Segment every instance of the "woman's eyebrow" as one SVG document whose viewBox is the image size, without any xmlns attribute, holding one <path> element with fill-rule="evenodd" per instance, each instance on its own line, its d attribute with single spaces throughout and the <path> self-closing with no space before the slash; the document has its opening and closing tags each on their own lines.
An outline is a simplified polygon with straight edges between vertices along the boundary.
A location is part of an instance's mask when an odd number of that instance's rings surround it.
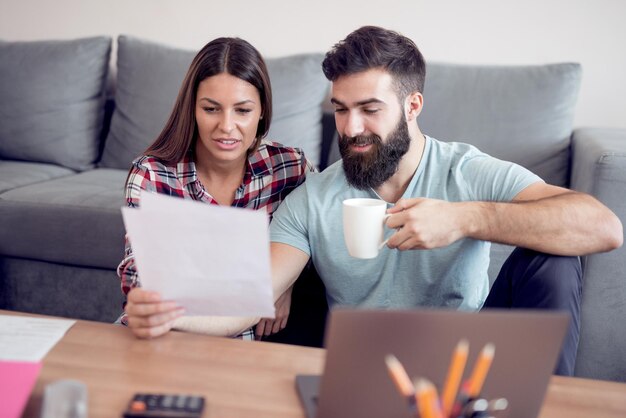
<svg viewBox="0 0 626 418">
<path fill-rule="evenodd" d="M 213 99 L 207 97 L 204 97 L 200 98 L 200 101 L 206 101 L 212 104 L 219 106 L 221 106 L 221 103 Z M 246 99 L 241 101 L 234 104 L 236 106 L 238 106 L 246 104 L 255 104 L 254 100 L 248 99 Z"/>
</svg>

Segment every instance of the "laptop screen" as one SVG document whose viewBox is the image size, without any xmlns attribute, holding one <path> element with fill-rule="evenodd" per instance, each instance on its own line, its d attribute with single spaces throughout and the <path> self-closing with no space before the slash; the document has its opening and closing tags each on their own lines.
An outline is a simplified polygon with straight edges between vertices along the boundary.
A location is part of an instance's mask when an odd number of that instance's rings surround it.
<svg viewBox="0 0 626 418">
<path fill-rule="evenodd" d="M 430 380 L 441 393 L 452 354 L 460 339 L 468 340 L 469 348 L 463 379 L 468 379 L 479 352 L 488 343 L 495 345 L 495 353 L 479 397 L 487 399 L 506 398 L 508 402 L 507 410 L 497 416 L 513 418 L 532 418 L 538 415 L 567 328 L 568 320 L 567 314 L 541 311 L 491 310 L 475 313 L 441 310 L 386 311 L 376 310 L 336 309 L 332 311 L 326 337 L 327 357 L 320 385 L 316 416 L 320 418 L 341 417 L 398 417 L 407 418 L 411 416 L 406 401 L 399 393 L 389 375 L 385 362 L 385 355 L 392 354 L 401 362 L 410 378 L 424 377 Z"/>
</svg>

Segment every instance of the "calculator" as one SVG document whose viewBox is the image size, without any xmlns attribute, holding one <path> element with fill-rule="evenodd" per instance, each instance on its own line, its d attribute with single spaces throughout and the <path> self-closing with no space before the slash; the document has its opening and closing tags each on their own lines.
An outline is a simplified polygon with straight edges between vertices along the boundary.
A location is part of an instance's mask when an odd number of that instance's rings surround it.
<svg viewBox="0 0 626 418">
<path fill-rule="evenodd" d="M 175 394 L 157 394 L 139 393 L 134 395 L 123 415 L 124 418 L 200 418 L 204 408 L 205 401 L 202 396 L 198 396 Z"/>
</svg>

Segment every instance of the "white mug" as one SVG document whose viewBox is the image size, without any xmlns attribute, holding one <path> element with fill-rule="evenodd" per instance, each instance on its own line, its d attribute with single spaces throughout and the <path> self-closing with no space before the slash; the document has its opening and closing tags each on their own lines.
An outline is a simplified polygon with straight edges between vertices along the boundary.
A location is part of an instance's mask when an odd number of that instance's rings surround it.
<svg viewBox="0 0 626 418">
<path fill-rule="evenodd" d="M 391 215 L 386 215 L 387 203 L 381 199 L 364 198 L 355 198 L 343 200 L 343 224 L 344 238 L 349 254 L 353 257 L 364 259 L 368 259 L 375 258 L 378 254 L 380 249 L 385 246 L 387 242 L 384 238 L 384 229 L 386 218 Z"/>
</svg>

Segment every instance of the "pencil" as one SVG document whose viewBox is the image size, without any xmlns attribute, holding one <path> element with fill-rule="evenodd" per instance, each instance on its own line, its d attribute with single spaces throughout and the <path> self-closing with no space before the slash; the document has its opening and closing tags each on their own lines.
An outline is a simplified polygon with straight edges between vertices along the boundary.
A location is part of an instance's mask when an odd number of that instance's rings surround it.
<svg viewBox="0 0 626 418">
<path fill-rule="evenodd" d="M 482 349 L 477 360 L 472 373 L 469 379 L 468 388 L 468 392 L 467 394 L 470 399 L 478 396 L 482 389 L 486 377 L 494 357 L 495 351 L 495 345 L 491 343 L 487 343 Z"/>
<path fill-rule="evenodd" d="M 439 401 L 436 388 L 432 382 L 424 378 L 417 378 L 414 383 L 415 389 L 415 395 L 420 418 L 443 418 L 443 416 L 439 405 Z"/>
<path fill-rule="evenodd" d="M 397 389 L 403 396 L 408 397 L 413 397 L 415 393 L 415 389 L 413 384 L 407 374 L 403 366 L 400 362 L 394 355 L 388 354 L 385 358 L 385 363 L 386 363 L 389 374 Z"/>
<path fill-rule="evenodd" d="M 468 341 L 465 339 L 461 339 L 458 343 L 454 351 L 443 388 L 442 397 L 442 410 L 444 417 L 449 417 L 457 395 L 458 389 L 465 367 L 468 355 L 469 345 Z"/>
</svg>

